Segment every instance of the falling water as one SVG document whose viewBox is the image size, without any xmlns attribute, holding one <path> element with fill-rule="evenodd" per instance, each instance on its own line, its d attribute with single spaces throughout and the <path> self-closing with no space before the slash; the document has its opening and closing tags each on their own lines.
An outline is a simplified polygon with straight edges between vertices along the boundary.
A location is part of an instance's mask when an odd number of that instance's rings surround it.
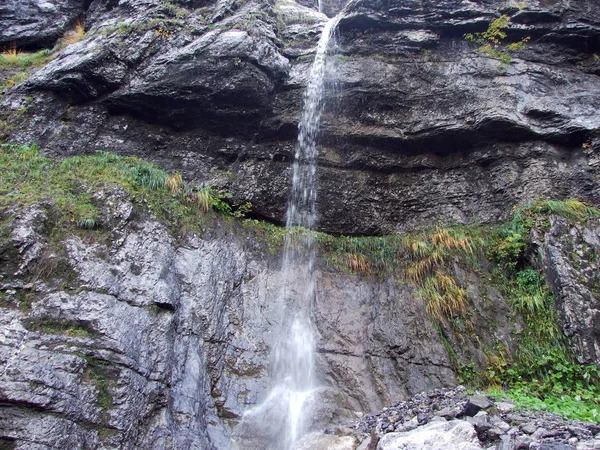
<svg viewBox="0 0 600 450">
<path fill-rule="evenodd" d="M 292 185 L 286 216 L 286 227 L 296 229 L 294 240 L 287 232 L 282 267 L 283 285 L 281 299 L 287 309 L 284 315 L 290 321 L 282 324 L 272 355 L 272 366 L 271 377 L 273 386 L 268 396 L 262 403 L 245 414 L 241 424 L 247 428 L 259 429 L 269 440 L 268 448 L 274 450 L 291 450 L 296 442 L 306 431 L 310 417 L 310 404 L 318 386 L 314 374 L 315 341 L 309 314 L 314 297 L 313 271 L 315 258 L 313 229 L 316 221 L 316 209 L 317 191 L 316 187 L 317 141 L 321 115 L 323 111 L 325 83 L 328 69 L 326 62 L 329 45 L 339 18 L 329 19 L 325 26 L 318 46 L 304 98 L 304 106 L 299 126 L 299 133 L 294 162 Z"/>
</svg>

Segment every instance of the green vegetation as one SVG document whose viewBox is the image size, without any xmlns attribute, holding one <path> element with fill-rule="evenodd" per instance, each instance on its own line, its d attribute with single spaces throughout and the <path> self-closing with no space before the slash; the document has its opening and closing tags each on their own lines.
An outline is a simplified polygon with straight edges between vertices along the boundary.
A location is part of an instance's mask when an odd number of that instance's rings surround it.
<svg viewBox="0 0 600 450">
<path fill-rule="evenodd" d="M 33 53 L 29 52 L 24 52 L 18 51 L 15 47 L 0 54 L 0 67 L 13 67 L 26 68 L 44 65 L 50 61 L 55 57 L 51 49 L 44 49 Z"/>
<path fill-rule="evenodd" d="M 489 389 L 490 394 L 498 397 L 513 399 L 519 406 L 537 410 L 547 410 L 572 419 L 594 422 L 600 421 L 600 402 L 599 398 L 600 374 L 596 366 L 580 365 L 564 358 L 564 354 L 554 353 L 545 356 L 536 361 L 534 366 L 528 370 L 522 366 L 509 366 L 502 369 L 502 377 L 510 388 L 505 391 L 498 388 Z"/>
<path fill-rule="evenodd" d="M 57 56 L 59 52 L 69 45 L 82 40 L 85 36 L 85 31 L 82 23 L 77 23 L 73 29 L 69 31 L 61 38 L 53 49 L 43 49 L 36 52 L 28 52 L 20 51 L 15 46 L 0 53 L 0 68 L 8 68 L 13 67 L 22 68 L 26 68 L 42 66 L 46 64 Z"/>
<path fill-rule="evenodd" d="M 543 276 L 532 264 L 535 256 L 530 240 L 532 229 L 542 231 L 549 227 L 548 215 L 556 214 L 576 223 L 600 217 L 600 211 L 577 200 L 553 201 L 539 200 L 514 210 L 512 221 L 497 227 L 466 227 L 436 228 L 397 236 L 367 237 L 333 236 L 314 232 L 315 246 L 330 267 L 365 276 L 393 276 L 403 278 L 415 284 L 424 301 L 428 315 L 436 326 L 462 381 L 472 387 L 485 388 L 502 386 L 508 389 L 503 395 L 512 398 L 525 407 L 543 408 L 574 419 L 600 421 L 600 375 L 595 367 L 581 365 L 576 362 L 559 327 L 554 301 Z M 473 307 L 466 290 L 457 280 L 455 265 L 472 269 L 501 291 L 509 306 L 513 320 L 522 322 L 512 336 L 514 347 L 512 351 L 501 341 L 487 348 L 482 344 L 491 329 L 477 330 L 472 321 Z M 463 365 L 447 334 L 452 332 L 460 343 L 466 331 L 472 342 L 479 343 L 486 356 L 486 367 L 478 370 L 473 363 Z M 286 232 L 272 225 L 253 225 L 268 236 L 270 245 L 282 245 Z M 291 242 L 299 241 L 306 230 L 289 230 Z M 491 274 L 482 270 L 478 262 L 486 259 L 493 262 Z"/>
<path fill-rule="evenodd" d="M 87 366 L 83 376 L 84 380 L 93 384 L 96 388 L 98 392 L 98 406 L 105 412 L 103 419 L 105 422 L 107 419 L 107 411 L 113 408 L 113 400 L 109 390 L 112 383 L 107 378 L 107 372 L 110 368 L 107 362 L 95 358 L 85 357 L 87 362 Z"/>
<path fill-rule="evenodd" d="M 69 321 L 47 318 L 43 319 L 35 320 L 30 321 L 28 327 L 29 329 L 49 334 L 59 334 L 74 337 L 90 337 L 91 335 L 90 331 L 78 323 Z"/>
<path fill-rule="evenodd" d="M 274 255 L 286 242 L 299 243 L 311 232 L 322 263 L 333 269 L 345 271 L 366 277 L 392 277 L 415 286 L 456 367 L 460 379 L 473 387 L 503 387 L 509 389 L 503 394 L 528 407 L 543 408 L 574 418 L 598 421 L 600 375 L 596 368 L 577 364 L 558 325 L 554 301 L 543 276 L 535 267 L 535 252 L 530 242 L 531 232 L 549 229 L 549 214 L 559 215 L 570 221 L 577 222 L 600 218 L 600 211 L 575 200 L 533 202 L 515 210 L 510 221 L 498 227 L 441 227 L 400 235 L 360 237 L 336 236 L 297 228 L 289 230 L 247 218 L 236 222 L 240 230 L 249 233 Z M 217 213 L 224 217 L 243 217 L 251 205 L 232 205 L 231 194 L 220 193 L 209 187 L 188 186 L 179 174 L 170 174 L 149 163 L 137 159 L 103 152 L 56 161 L 41 155 L 36 146 L 0 145 L 0 211 L 41 202 L 50 206 L 55 230 L 78 230 L 82 233 L 101 233 L 110 228 L 99 207 L 107 192 L 122 190 L 139 210 L 147 210 L 168 226 L 177 235 L 188 230 L 202 230 Z M 504 342 L 490 343 L 489 329 L 478 330 L 473 304 L 463 279 L 456 275 L 461 267 L 478 273 L 482 284 L 488 283 L 501 291 L 511 311 L 510 316 L 517 322 L 510 347 Z M 46 319 L 29 326 L 42 332 L 88 337 L 89 330 L 79 324 Z M 486 356 L 486 367 L 478 368 L 473 364 L 461 365 L 461 353 L 453 345 L 468 336 Z M 111 405 L 105 366 L 91 364 L 85 376 L 98 386 L 100 403 L 105 410 Z M 54 264 L 45 264 L 49 273 L 39 273 L 44 278 L 64 270 L 58 257 Z M 29 294 L 23 293 L 22 308 L 27 308 L 31 301 Z"/>
<path fill-rule="evenodd" d="M 477 377 L 471 377 L 471 381 L 488 386 L 504 386 L 510 388 L 502 395 L 514 399 L 520 405 L 531 408 L 546 409 L 570 418 L 594 421 L 600 420 L 600 373 L 595 366 L 585 366 L 577 363 L 558 324 L 558 320 L 553 298 L 542 275 L 531 264 L 533 250 L 529 241 L 529 237 L 534 227 L 539 230 L 548 227 L 547 214 L 556 214 L 575 222 L 579 222 L 600 217 L 600 211 L 575 200 L 560 201 L 539 201 L 515 210 L 512 221 L 493 231 L 486 253 L 498 264 L 492 272 L 493 283 L 501 288 L 512 310 L 523 318 L 523 328 L 512 336 L 516 343 L 516 351 L 513 355 L 500 342 L 495 349 L 488 349 L 486 354 L 487 368 Z M 478 375 L 463 368 L 463 375 Z"/>
<path fill-rule="evenodd" d="M 13 205 L 27 206 L 40 201 L 49 202 L 57 216 L 58 228 L 68 229 L 97 230 L 108 224 L 103 224 L 98 205 L 103 201 L 95 198 L 101 192 L 113 188 L 122 189 L 169 226 L 176 233 L 187 230 L 200 230 L 204 215 L 200 213 L 213 209 L 221 214 L 238 217 L 249 211 L 251 205 L 247 204 L 235 207 L 229 203 L 232 194 L 222 194 L 209 187 L 196 188 L 185 184 L 179 174 L 171 175 L 152 164 L 140 160 L 134 157 L 123 157 L 110 153 L 100 152 L 94 155 L 77 156 L 58 161 L 41 155 L 37 147 L 2 144 L 0 148 L 0 170 L 3 174 L 0 180 L 0 210 Z"/>
<path fill-rule="evenodd" d="M 468 41 L 473 42 L 479 45 L 478 52 L 489 56 L 500 61 L 500 66 L 505 67 L 511 65 L 511 53 L 517 51 L 523 50 L 530 38 L 526 37 L 517 42 L 509 43 L 504 43 L 507 35 L 504 30 L 508 28 L 510 24 L 510 17 L 506 15 L 502 15 L 490 23 L 487 30 L 483 32 L 471 33 L 464 34 L 464 38 Z"/>
</svg>

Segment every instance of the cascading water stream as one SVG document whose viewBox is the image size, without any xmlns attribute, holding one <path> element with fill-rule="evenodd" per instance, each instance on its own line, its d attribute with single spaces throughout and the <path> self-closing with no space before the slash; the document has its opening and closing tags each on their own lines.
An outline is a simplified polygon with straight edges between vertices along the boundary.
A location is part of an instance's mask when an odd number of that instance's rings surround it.
<svg viewBox="0 0 600 450">
<path fill-rule="evenodd" d="M 272 354 L 272 366 L 271 377 L 273 386 L 268 396 L 262 403 L 245 414 L 241 424 L 248 428 L 267 428 L 268 448 L 274 450 L 291 450 L 307 428 L 310 417 L 311 398 L 318 388 L 314 373 L 315 340 L 310 319 L 310 306 L 314 299 L 314 287 L 313 272 L 315 257 L 313 229 L 316 221 L 316 202 L 317 198 L 316 171 L 318 153 L 317 140 L 324 103 L 324 94 L 328 69 L 326 62 L 330 42 L 340 16 L 328 21 L 324 27 L 311 70 L 309 81 L 304 97 L 304 106 L 299 126 L 299 133 L 293 168 L 292 186 L 286 216 L 286 227 L 295 229 L 294 238 L 287 232 L 282 265 L 282 286 L 281 299 L 289 322 L 282 323 Z"/>
</svg>

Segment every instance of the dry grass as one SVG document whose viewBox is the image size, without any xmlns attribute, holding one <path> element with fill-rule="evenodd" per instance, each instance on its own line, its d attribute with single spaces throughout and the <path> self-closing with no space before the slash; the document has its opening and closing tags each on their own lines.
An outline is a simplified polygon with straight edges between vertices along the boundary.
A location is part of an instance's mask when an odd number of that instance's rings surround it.
<svg viewBox="0 0 600 450">
<path fill-rule="evenodd" d="M 365 256 L 359 254 L 351 253 L 347 255 L 347 264 L 349 269 L 353 272 L 358 273 L 365 274 L 365 275 L 370 273 L 370 266 Z"/>
<path fill-rule="evenodd" d="M 177 194 L 182 189 L 183 185 L 183 181 L 182 176 L 178 173 L 176 173 L 169 176 L 165 179 L 165 184 L 172 195 Z"/>
<path fill-rule="evenodd" d="M 15 48 L 17 47 L 13 47 L 13 48 L 7 50 L 1 53 L 1 57 L 4 63 L 8 64 L 9 65 L 14 65 L 18 62 L 19 54 L 22 53 Z"/>
<path fill-rule="evenodd" d="M 465 290 L 457 284 L 453 277 L 442 271 L 437 271 L 434 275 L 428 278 L 425 282 L 423 287 L 420 291 L 421 296 L 425 299 L 426 305 L 426 311 L 430 318 L 440 321 L 445 317 L 451 318 L 457 315 L 464 315 L 467 311 L 467 295 Z"/>
<path fill-rule="evenodd" d="M 209 189 L 205 188 L 199 191 L 191 193 L 192 200 L 201 212 L 206 212 L 210 211 L 212 207 L 214 202 L 213 197 Z"/>
<path fill-rule="evenodd" d="M 407 236 L 405 246 L 409 262 L 405 272 L 408 279 L 421 287 L 419 293 L 425 302 L 427 314 L 434 321 L 440 322 L 445 318 L 451 319 L 456 316 L 467 314 L 467 294 L 465 289 L 459 286 L 453 277 L 449 274 L 447 266 L 457 257 L 468 257 L 473 255 L 473 243 L 471 238 L 459 230 L 437 227 L 429 233 L 422 233 L 417 236 Z"/>
<path fill-rule="evenodd" d="M 436 227 L 434 231 L 430 234 L 424 234 L 418 237 L 412 236 L 407 236 L 406 239 L 411 239 L 411 242 L 405 242 L 405 247 L 408 251 L 409 260 L 411 261 L 406 270 L 407 277 L 414 283 L 421 284 L 426 277 L 431 274 L 437 269 L 445 265 L 450 257 L 456 254 L 473 254 L 473 246 L 470 238 L 450 229 Z"/>
<path fill-rule="evenodd" d="M 63 36 L 59 41 L 57 45 L 58 49 L 62 49 L 70 45 L 80 41 L 84 39 L 85 35 L 85 28 L 81 22 L 77 22 L 74 27 L 74 28 L 66 32 Z"/>
</svg>

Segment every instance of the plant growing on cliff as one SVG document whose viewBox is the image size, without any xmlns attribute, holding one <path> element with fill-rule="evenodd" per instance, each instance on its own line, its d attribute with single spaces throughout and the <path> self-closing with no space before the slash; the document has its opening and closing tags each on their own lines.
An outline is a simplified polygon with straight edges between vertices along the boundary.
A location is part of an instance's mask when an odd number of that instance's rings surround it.
<svg viewBox="0 0 600 450">
<path fill-rule="evenodd" d="M 19 67 L 24 68 L 44 65 L 48 62 L 53 59 L 52 50 L 48 49 L 40 50 L 36 52 L 23 52 L 14 47 L 5 51 L 0 54 L 0 67 Z"/>
<path fill-rule="evenodd" d="M 591 218 L 600 217 L 600 211 L 577 200 L 572 199 L 561 201 L 539 200 L 515 209 L 512 221 L 491 232 L 486 252 L 497 264 L 496 269 L 492 271 L 493 285 L 500 287 L 514 315 L 522 317 L 522 325 L 512 336 L 513 354 L 501 347 L 486 354 L 487 367 L 482 374 L 486 385 L 504 386 L 505 391 L 496 391 L 500 396 L 514 398 L 519 404 L 532 408 L 546 409 L 571 418 L 597 421 L 600 417 L 600 374 L 595 366 L 585 366 L 577 363 L 560 328 L 554 299 L 542 273 L 531 265 L 535 258 L 535 248 L 531 241 L 532 229 L 543 230 L 549 226 L 548 214 L 559 215 L 572 222 L 583 222 Z"/>
<path fill-rule="evenodd" d="M 203 217 L 198 213 L 212 210 L 228 216 L 241 217 L 250 210 L 251 204 L 235 205 L 231 203 L 231 194 L 219 192 L 209 187 L 198 189 L 186 185 L 180 174 L 170 174 L 152 164 L 133 157 L 125 157 L 106 152 L 99 152 L 95 155 L 77 156 L 56 161 L 40 154 L 37 146 L 26 146 L 2 144 L 0 148 L 0 208 L 14 205 L 26 206 L 44 199 L 50 202 L 58 214 L 58 225 L 72 229 L 101 230 L 103 225 L 100 219 L 100 210 L 96 196 L 103 191 L 118 188 L 138 198 L 145 208 L 179 232 L 183 229 L 198 229 Z"/>
<path fill-rule="evenodd" d="M 465 34 L 464 37 L 467 41 L 479 44 L 478 52 L 489 56 L 500 61 L 500 66 L 505 67 L 511 65 L 511 53 L 516 51 L 523 50 L 530 37 L 526 37 L 517 42 L 509 43 L 505 43 L 505 39 L 507 38 L 507 34 L 504 30 L 508 28 L 510 24 L 510 17 L 506 15 L 502 15 L 490 23 L 487 30 L 482 32 L 470 33 Z"/>
<path fill-rule="evenodd" d="M 79 20 L 72 29 L 66 32 L 59 42 L 59 48 L 62 48 L 80 41 L 85 37 L 85 29 L 82 23 Z"/>
</svg>

